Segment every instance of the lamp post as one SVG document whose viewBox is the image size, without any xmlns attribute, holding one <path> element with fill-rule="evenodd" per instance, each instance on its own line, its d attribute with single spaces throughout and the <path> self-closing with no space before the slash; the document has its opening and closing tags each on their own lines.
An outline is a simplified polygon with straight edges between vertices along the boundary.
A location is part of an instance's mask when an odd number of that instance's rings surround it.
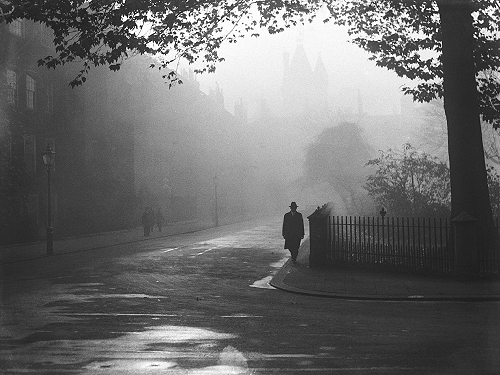
<svg viewBox="0 0 500 375">
<path fill-rule="evenodd" d="M 218 197 L 217 188 L 218 178 L 216 174 L 213 179 L 214 181 L 214 187 L 215 205 L 215 226 L 217 227 L 219 226 L 218 219 Z"/>
<path fill-rule="evenodd" d="M 55 157 L 55 152 L 51 148 L 50 144 L 47 144 L 46 150 L 41 153 L 44 164 L 47 170 L 48 194 L 48 199 L 47 222 L 47 255 L 53 255 L 53 227 L 52 223 L 51 202 L 51 182 L 50 177 L 51 173 L 51 169 L 54 163 Z"/>
</svg>

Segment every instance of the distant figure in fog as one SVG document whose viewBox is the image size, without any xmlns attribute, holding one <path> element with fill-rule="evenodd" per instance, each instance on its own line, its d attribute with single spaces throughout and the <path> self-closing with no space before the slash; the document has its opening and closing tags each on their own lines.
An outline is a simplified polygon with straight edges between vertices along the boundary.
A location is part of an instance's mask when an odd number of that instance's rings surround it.
<svg viewBox="0 0 500 375">
<path fill-rule="evenodd" d="M 153 232 L 154 227 L 155 223 L 155 215 L 154 211 L 152 207 L 148 207 L 148 214 L 149 218 L 150 232 Z"/>
<path fill-rule="evenodd" d="M 162 232 L 162 227 L 164 222 L 164 218 L 162 213 L 159 207 L 156 214 L 156 223 L 158 227 L 159 232 Z"/>
<path fill-rule="evenodd" d="M 149 236 L 150 234 L 150 214 L 148 208 L 145 208 L 145 209 L 141 217 L 141 221 L 144 231 L 144 236 Z"/>
<path fill-rule="evenodd" d="M 283 238 L 285 239 L 285 243 L 284 248 L 290 251 L 293 263 L 295 263 L 300 245 L 301 241 L 304 237 L 304 227 L 303 218 L 301 213 L 296 211 L 297 207 L 296 202 L 291 202 L 290 206 L 290 212 L 288 212 L 284 215 L 282 231 Z"/>
</svg>

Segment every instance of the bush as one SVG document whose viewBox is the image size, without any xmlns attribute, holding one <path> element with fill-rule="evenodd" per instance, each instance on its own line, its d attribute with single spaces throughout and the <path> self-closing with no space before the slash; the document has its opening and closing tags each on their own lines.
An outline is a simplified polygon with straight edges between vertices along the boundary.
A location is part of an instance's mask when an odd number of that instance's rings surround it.
<svg viewBox="0 0 500 375">
<path fill-rule="evenodd" d="M 450 216 L 451 191 L 448 165 L 437 158 L 423 152 L 418 152 L 407 142 L 401 151 L 394 151 L 390 149 L 386 152 L 380 151 L 380 157 L 368 161 L 367 165 L 376 168 L 375 174 L 369 175 L 365 188 L 370 196 L 379 204 L 385 207 L 391 216 L 422 216 L 427 217 Z"/>
</svg>

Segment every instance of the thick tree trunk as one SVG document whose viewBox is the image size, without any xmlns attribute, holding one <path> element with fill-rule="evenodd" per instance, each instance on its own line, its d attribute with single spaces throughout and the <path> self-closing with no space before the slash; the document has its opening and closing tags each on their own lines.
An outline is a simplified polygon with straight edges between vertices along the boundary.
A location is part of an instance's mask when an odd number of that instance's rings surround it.
<svg viewBox="0 0 500 375">
<path fill-rule="evenodd" d="M 464 0 L 437 0 L 441 19 L 442 41 L 442 57 L 444 81 L 444 104 L 447 122 L 448 136 L 448 148 L 450 165 L 452 218 L 457 217 L 460 213 L 465 211 L 478 220 L 478 224 L 487 225 L 493 225 L 493 219 L 489 196 L 480 121 L 478 97 L 473 56 L 473 32 L 471 12 L 472 8 L 470 1 Z"/>
</svg>

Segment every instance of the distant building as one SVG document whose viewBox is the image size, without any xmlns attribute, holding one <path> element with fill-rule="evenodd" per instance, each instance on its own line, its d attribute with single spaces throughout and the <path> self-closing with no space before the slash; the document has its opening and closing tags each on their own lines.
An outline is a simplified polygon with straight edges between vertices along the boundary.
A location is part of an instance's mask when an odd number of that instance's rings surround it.
<svg viewBox="0 0 500 375">
<path fill-rule="evenodd" d="M 144 206 L 161 206 L 168 221 L 197 220 L 212 220 L 215 213 L 215 186 L 217 182 L 218 217 L 219 223 L 239 219 L 247 214 L 250 203 L 246 204 L 244 188 L 251 177 L 246 169 L 246 145 L 243 139 L 243 122 L 224 109 L 222 90 L 217 87 L 207 95 L 200 91 L 194 77 L 180 77 L 184 84 L 168 89 L 156 71 L 146 70 L 135 88 L 135 101 L 137 108 L 129 114 L 135 117 L 135 182 L 140 204 Z M 140 58 L 128 61 L 123 65 L 127 76 L 138 75 Z M 143 60 L 142 66 L 149 66 L 147 62 Z"/>
<path fill-rule="evenodd" d="M 219 107 L 224 108 L 224 99 L 223 90 L 220 88 L 218 83 L 216 81 L 216 86 L 214 89 L 210 89 L 209 92 L 209 96 Z"/>
<path fill-rule="evenodd" d="M 63 78 L 52 71 L 39 69 L 36 63 L 37 59 L 52 53 L 51 32 L 44 26 L 23 20 L 15 20 L 7 25 L 0 23 L 0 194 L 0 243 L 16 242 L 20 239 L 31 241 L 36 240 L 44 228 L 42 222 L 46 217 L 46 173 L 40 154 L 48 144 L 59 154 L 64 149 L 56 130 L 61 129 L 66 120 L 64 115 L 69 97 L 65 95 Z M 54 216 L 58 217 L 60 194 L 55 188 L 53 192 Z M 67 168 L 64 162 L 56 160 L 55 170 L 59 174 Z"/>
<path fill-rule="evenodd" d="M 60 236 L 125 227 L 129 215 L 121 211 L 134 196 L 133 183 L 133 133 L 130 122 L 119 114 L 126 104 L 130 86 L 122 83 L 114 92 L 108 86 L 109 77 L 94 71 L 95 82 L 73 90 L 67 85 L 76 73 L 75 69 L 67 66 L 52 70 L 37 67 L 37 59 L 54 53 L 51 30 L 40 24 L 24 20 L 17 20 L 7 25 L 0 23 L 0 139 L 2 152 L 0 156 L 0 243 L 6 243 L 35 240 L 44 236 L 47 217 L 47 178 L 41 155 L 48 143 L 56 153 L 55 167 L 52 173 L 52 210 L 56 236 Z"/>
<path fill-rule="evenodd" d="M 45 236 L 47 209 L 47 174 L 40 155 L 49 143 L 56 154 L 55 169 L 52 174 L 52 208 L 56 238 L 66 236 L 139 226 L 140 213 L 146 205 L 163 208 L 167 221 L 211 219 L 214 214 L 214 176 L 218 178 L 218 205 L 221 222 L 241 219 L 246 213 L 245 186 L 251 176 L 245 164 L 246 151 L 241 136 L 241 123 L 224 109 L 222 90 L 216 88 L 210 96 L 201 92 L 192 72 L 183 77 L 184 84 L 168 89 L 159 72 L 148 69 L 150 62 L 146 57 L 137 57 L 126 61 L 119 72 L 111 72 L 105 67 L 93 68 L 83 86 L 72 89 L 67 85 L 78 72 L 70 65 L 51 70 L 37 67 L 37 59 L 54 53 L 50 30 L 34 22 L 22 20 L 0 25 L 0 244 L 39 240 Z"/>
<path fill-rule="evenodd" d="M 243 99 L 239 98 L 241 99 L 235 103 L 234 108 L 235 117 L 239 122 L 244 124 L 248 122 L 248 110 L 246 105 L 243 100 Z"/>
<path fill-rule="evenodd" d="M 312 140 L 316 132 L 325 127 L 329 119 L 328 100 L 328 74 L 320 56 L 312 70 L 302 43 L 298 43 L 292 58 L 287 52 L 283 54 L 282 112 L 272 107 L 263 97 L 257 105 L 257 114 L 246 127 L 246 138 L 251 150 L 249 157 L 253 170 L 253 178 L 249 181 L 251 193 L 254 201 L 260 203 L 260 214 L 274 214 L 283 210 L 291 200 L 300 199 L 300 187 L 297 182 L 303 173 L 304 149 Z M 235 108 L 235 113 L 240 113 L 244 104 L 240 102 Z"/>
<path fill-rule="evenodd" d="M 292 116 L 308 114 L 312 112 L 317 112 L 326 111 L 328 107 L 328 75 L 320 55 L 318 58 L 314 70 L 312 69 L 302 44 L 298 42 L 296 50 L 291 60 L 288 53 L 284 53 L 283 61 L 284 69 L 283 84 L 282 88 L 284 116 Z"/>
</svg>

